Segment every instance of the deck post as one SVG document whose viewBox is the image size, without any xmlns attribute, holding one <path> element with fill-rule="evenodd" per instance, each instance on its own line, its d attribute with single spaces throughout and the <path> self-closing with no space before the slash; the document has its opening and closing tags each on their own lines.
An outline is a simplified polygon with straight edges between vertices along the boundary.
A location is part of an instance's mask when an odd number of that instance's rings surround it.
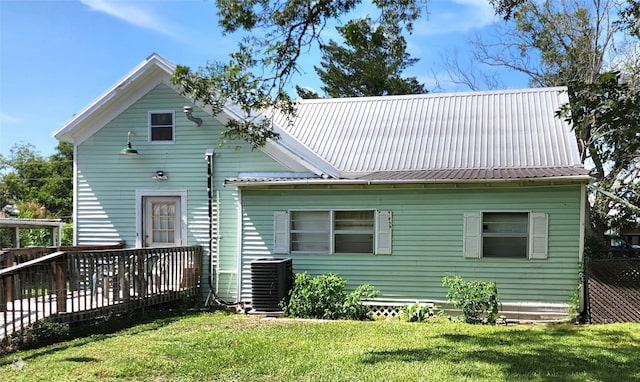
<svg viewBox="0 0 640 382">
<path fill-rule="evenodd" d="M 13 301 L 13 276 L 7 276 L 9 277 L 4 277 L 3 282 L 4 292 L 1 297 L 4 308 L 8 302 Z M 2 264 L 2 268 L 6 268 L 10 267 L 14 265 L 14 255 L 10 250 L 5 258 L 4 264 Z"/>
<path fill-rule="evenodd" d="M 66 312 L 67 308 L 66 288 L 64 266 L 64 257 L 59 255 L 52 263 L 52 269 L 54 277 L 54 293 L 56 294 L 57 306 L 57 313 Z"/>
</svg>

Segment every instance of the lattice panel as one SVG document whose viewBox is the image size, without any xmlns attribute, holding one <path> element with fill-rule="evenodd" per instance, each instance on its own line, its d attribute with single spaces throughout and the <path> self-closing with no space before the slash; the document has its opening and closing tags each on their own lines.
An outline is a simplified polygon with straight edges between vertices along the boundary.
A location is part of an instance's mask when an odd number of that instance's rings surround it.
<svg viewBox="0 0 640 382">
<path fill-rule="evenodd" d="M 612 260 L 596 260 L 588 262 L 586 268 L 589 302 L 589 321 L 594 324 L 618 322 L 640 322 L 640 259 L 614 259 Z"/>
<path fill-rule="evenodd" d="M 381 305 L 373 305 L 369 307 L 370 309 L 370 315 L 373 317 L 395 317 L 399 315 L 399 311 L 403 308 L 401 306 Z"/>
</svg>

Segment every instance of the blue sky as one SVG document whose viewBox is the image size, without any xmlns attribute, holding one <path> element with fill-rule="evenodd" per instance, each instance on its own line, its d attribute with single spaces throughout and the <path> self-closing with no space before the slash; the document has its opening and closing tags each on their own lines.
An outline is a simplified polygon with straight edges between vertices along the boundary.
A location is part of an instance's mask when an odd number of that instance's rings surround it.
<svg viewBox="0 0 640 382">
<path fill-rule="evenodd" d="M 225 61 L 237 44 L 235 36 L 222 36 L 218 26 L 214 1 L 199 0 L 70 0 L 62 1 L 0 0 L 0 153 L 7 156 L 15 143 L 32 143 L 43 156 L 54 154 L 57 143 L 51 134 L 117 82 L 142 61 L 154 52 L 175 63 L 196 68 L 215 61 Z M 409 54 L 421 60 L 404 74 L 408 76 L 416 76 L 431 89 L 435 89 L 435 76 L 442 70 L 441 56 L 456 49 L 463 55 L 469 50 L 468 40 L 477 33 L 490 33 L 493 29 L 492 23 L 497 20 L 487 0 L 430 0 L 428 6 L 428 15 L 415 25 L 415 33 L 407 38 Z M 319 90 L 320 84 L 312 67 L 319 64 L 319 54 L 310 51 L 301 60 L 302 74 L 294 79 L 295 84 Z M 502 77 L 505 88 L 528 87 L 525 78 L 505 73 Z M 440 79 L 440 91 L 466 90 Z M 327 31 L 326 40 L 337 35 L 331 27 Z"/>
</svg>

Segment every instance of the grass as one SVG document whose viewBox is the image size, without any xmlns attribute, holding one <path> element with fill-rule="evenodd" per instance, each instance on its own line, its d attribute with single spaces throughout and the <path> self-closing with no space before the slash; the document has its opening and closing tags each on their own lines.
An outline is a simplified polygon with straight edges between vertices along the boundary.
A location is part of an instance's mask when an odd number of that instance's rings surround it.
<svg viewBox="0 0 640 382">
<path fill-rule="evenodd" d="M 0 378 L 4 381 L 336 381 L 621 381 L 640 380 L 640 324 L 616 324 L 596 326 L 476 326 L 449 322 L 409 323 L 397 321 L 352 322 L 346 321 L 309 321 L 278 319 L 265 320 L 260 317 L 217 313 L 201 313 L 188 316 L 163 318 L 110 334 L 89 336 L 37 349 L 19 352 L 0 358 Z"/>
</svg>

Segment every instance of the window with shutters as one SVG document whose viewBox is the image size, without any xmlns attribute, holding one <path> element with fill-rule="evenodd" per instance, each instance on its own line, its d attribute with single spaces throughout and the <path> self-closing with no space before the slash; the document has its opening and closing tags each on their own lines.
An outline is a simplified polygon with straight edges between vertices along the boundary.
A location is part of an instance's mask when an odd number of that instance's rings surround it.
<svg viewBox="0 0 640 382">
<path fill-rule="evenodd" d="M 548 237 L 548 214 L 539 212 L 469 212 L 464 214 L 464 229 L 463 252 L 465 258 L 516 259 L 544 259 L 548 257 L 547 251 Z"/>
<path fill-rule="evenodd" d="M 304 254 L 390 254 L 391 235 L 390 211 L 360 210 L 295 210 L 293 211 L 277 211 L 275 217 L 275 239 L 274 252 L 279 253 Z"/>
<path fill-rule="evenodd" d="M 149 123 L 149 141 L 155 143 L 173 143 L 175 139 L 174 118 L 174 111 L 152 111 L 148 113 Z"/>
</svg>

